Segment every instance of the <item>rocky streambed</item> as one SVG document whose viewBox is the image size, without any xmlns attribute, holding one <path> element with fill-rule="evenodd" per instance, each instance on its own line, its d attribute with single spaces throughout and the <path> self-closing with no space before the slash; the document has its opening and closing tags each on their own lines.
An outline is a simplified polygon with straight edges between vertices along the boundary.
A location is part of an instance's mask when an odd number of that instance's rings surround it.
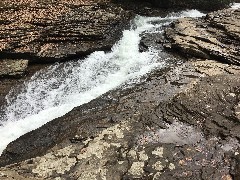
<svg viewBox="0 0 240 180">
<path fill-rule="evenodd" d="M 175 62 L 165 68 L 151 72 L 144 76 L 141 82 L 132 87 L 120 88 L 108 92 L 86 104 L 75 108 L 69 113 L 50 122 L 41 127 L 22 136 L 8 145 L 0 158 L 0 179 L 128 179 L 220 179 L 227 180 L 240 178 L 240 140 L 239 91 L 240 83 L 239 51 L 240 29 L 239 24 L 240 12 L 238 8 L 222 10 L 210 13 L 205 17 L 199 19 L 191 18 L 180 19 L 172 23 L 165 31 L 165 38 L 157 34 L 145 35 L 140 44 L 141 51 L 145 51 L 149 46 L 160 47 L 164 46 L 171 51 L 178 51 L 187 57 L 187 61 Z M 176 56 L 168 54 L 172 58 Z"/>
<path fill-rule="evenodd" d="M 112 91 L 86 105 L 79 107 L 62 117 L 52 121 L 42 127 L 23 136 L 8 146 L 1 158 L 1 164 L 8 164 L 25 159 L 24 161 L 1 168 L 2 177 L 7 179 L 11 177 L 26 178 L 53 179 L 59 177 L 63 179 L 92 179 L 96 178 L 105 179 L 135 179 L 139 178 L 146 179 L 162 179 L 167 178 L 176 179 L 180 178 L 191 179 L 227 179 L 239 177 L 239 152 L 238 147 L 239 133 L 239 118 L 238 113 L 239 93 L 238 89 L 239 81 L 239 66 L 225 65 L 211 60 L 187 62 L 180 66 L 171 69 L 162 75 L 157 72 L 151 75 L 146 82 L 132 89 Z"/>
</svg>

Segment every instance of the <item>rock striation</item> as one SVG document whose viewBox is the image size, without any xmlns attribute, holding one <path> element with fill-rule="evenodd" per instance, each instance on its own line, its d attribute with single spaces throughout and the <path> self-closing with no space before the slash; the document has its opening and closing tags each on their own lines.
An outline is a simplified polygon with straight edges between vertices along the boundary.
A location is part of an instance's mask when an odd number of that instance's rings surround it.
<svg viewBox="0 0 240 180">
<path fill-rule="evenodd" d="M 2 178 L 9 179 L 16 177 L 38 179 L 150 179 L 177 179 L 181 178 L 190 179 L 230 179 L 239 175 L 239 163 L 238 159 L 239 149 L 239 133 L 240 129 L 239 104 L 240 70 L 238 66 L 224 64 L 211 60 L 194 60 L 175 67 L 168 68 L 162 71 L 157 71 L 148 76 L 144 82 L 130 89 L 112 91 L 85 105 L 76 108 L 64 116 L 54 120 L 34 131 L 30 132 L 8 145 L 0 159 L 1 166 L 8 165 L 0 169 Z"/>
<path fill-rule="evenodd" d="M 180 19 L 173 23 L 170 28 L 167 29 L 165 34 L 168 40 L 165 44 L 166 48 L 177 50 L 183 54 L 192 56 L 200 58 L 213 59 L 227 63 L 239 65 L 240 63 L 240 9 L 225 9 L 210 13 L 205 17 L 201 19 L 187 18 Z"/>
<path fill-rule="evenodd" d="M 112 46 L 121 36 L 122 31 L 127 25 L 132 15 L 131 13 L 122 9 L 121 7 L 104 0 L 96 0 L 84 1 L 78 0 L 68 1 L 64 0 L 58 1 L 54 0 L 52 1 L 28 0 L 16 2 L 5 0 L 0 3 L 0 58 L 21 59 L 27 59 L 31 62 L 35 62 L 42 63 L 60 61 L 78 58 L 87 55 L 96 50 L 109 50 Z"/>
<path fill-rule="evenodd" d="M 77 179 L 81 180 L 98 179 L 156 179 L 201 179 L 206 180 L 211 179 L 238 180 L 240 176 L 240 92 L 240 67 L 236 65 L 239 61 L 239 28 L 238 24 L 239 10 L 228 9 L 211 13 L 204 18 L 198 20 L 189 18 L 178 20 L 165 32 L 169 42 L 165 42 L 165 47 L 179 50 L 183 53 L 203 59 L 192 59 L 187 62 L 174 64 L 148 74 L 143 78 L 142 82 L 133 87 L 113 90 L 90 102 L 74 109 L 62 117 L 57 118 L 41 127 L 22 136 L 8 145 L 0 158 L 0 179 L 6 180 L 13 179 Z M 150 41 L 156 36 L 150 36 L 143 39 L 140 47 L 142 51 L 150 45 Z M 154 41 L 154 46 L 160 46 L 158 41 Z M 229 64 L 222 64 L 220 60 Z"/>
</svg>

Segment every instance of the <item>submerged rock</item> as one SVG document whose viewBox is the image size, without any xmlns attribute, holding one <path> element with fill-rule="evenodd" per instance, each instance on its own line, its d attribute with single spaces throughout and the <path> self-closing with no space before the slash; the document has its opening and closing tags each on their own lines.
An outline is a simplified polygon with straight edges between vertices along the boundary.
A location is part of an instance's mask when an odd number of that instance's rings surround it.
<svg viewBox="0 0 240 180">
<path fill-rule="evenodd" d="M 240 9 L 225 9 L 210 13 L 204 18 L 200 19 L 188 18 L 179 19 L 172 24 L 171 27 L 166 30 L 166 36 L 169 42 L 165 43 L 165 48 L 175 49 L 186 55 L 191 56 L 210 59 L 216 59 L 216 60 L 232 64 L 240 65 L 240 53 L 239 49 L 240 45 Z"/>
<path fill-rule="evenodd" d="M 145 82 L 129 89 L 112 91 L 82 106 L 76 108 L 67 114 L 48 123 L 42 127 L 26 134 L 8 145 L 1 157 L 1 165 L 13 164 L 0 169 L 3 178 L 7 179 L 12 177 L 48 179 L 58 178 L 63 179 L 154 179 L 177 179 L 181 178 L 190 179 L 230 179 L 239 173 L 237 160 L 239 151 L 239 134 L 240 120 L 238 115 L 239 93 L 240 81 L 238 77 L 240 72 L 239 67 L 208 60 L 199 60 L 185 63 L 179 66 L 155 72 L 149 75 Z"/>
</svg>

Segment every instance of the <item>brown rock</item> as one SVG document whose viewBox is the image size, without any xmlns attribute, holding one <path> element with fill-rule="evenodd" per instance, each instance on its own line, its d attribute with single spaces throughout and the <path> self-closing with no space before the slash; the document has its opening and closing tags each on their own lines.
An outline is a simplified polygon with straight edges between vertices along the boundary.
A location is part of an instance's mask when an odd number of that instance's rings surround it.
<svg viewBox="0 0 240 180">
<path fill-rule="evenodd" d="M 72 59 L 87 55 L 92 52 L 98 50 L 109 50 L 112 46 L 121 36 L 122 31 L 127 25 L 131 16 L 130 12 L 124 11 L 121 7 L 103 0 L 82 1 L 80 0 L 67 1 L 63 0 L 59 1 L 51 1 L 29 0 L 14 2 L 7 0 L 1 1 L 0 12 L 0 38 L 0 53 L 1 57 L 7 58 L 11 57 L 28 59 L 32 62 L 37 62 L 41 63 Z"/>
<path fill-rule="evenodd" d="M 239 65 L 240 63 L 240 24 L 240 10 L 227 9 L 209 13 L 206 17 L 201 19 L 187 18 L 180 19 L 173 23 L 170 28 L 166 29 L 166 36 L 169 42 L 165 44 L 165 47 L 179 50 L 180 52 L 191 56 L 210 59 L 214 59 L 220 61 Z"/>
<path fill-rule="evenodd" d="M 240 92 L 239 67 L 235 65 L 222 64 L 213 60 L 194 60 L 175 67 L 171 67 L 148 74 L 146 80 L 134 87 L 123 90 L 119 89 L 111 91 L 84 105 L 76 108 L 62 117 L 55 119 L 41 127 L 22 136 L 8 145 L 0 158 L 0 165 L 5 167 L 0 168 L 0 179 L 105 179 L 109 180 L 114 179 L 224 179 L 236 178 L 239 174 L 239 133 L 240 121 L 239 116 Z M 177 37 L 173 28 L 168 30 L 169 38 L 184 45 L 180 45 L 172 43 L 172 47 L 177 47 L 183 52 L 188 52 L 193 55 L 206 58 L 224 57 L 227 62 L 236 63 L 239 54 L 235 51 L 239 42 L 233 38 L 238 38 L 238 33 L 235 29 L 221 26 L 220 30 L 216 30 L 223 18 L 216 19 L 217 15 L 210 15 L 204 20 L 183 19 L 179 21 L 179 30 Z M 219 48 L 221 42 L 225 42 L 222 53 L 217 54 L 206 48 L 208 43 L 213 44 L 215 49 Z M 208 29 L 212 30 L 208 39 L 204 34 L 205 27 L 200 24 L 204 21 L 207 26 L 214 21 L 215 25 Z M 47 48 L 55 48 L 51 43 Z M 227 42 L 232 41 L 231 47 Z M 212 32 L 217 32 L 215 37 Z M 225 50 L 228 45 L 230 50 Z M 164 135 L 165 131 L 171 132 Z M 204 28 L 199 31 L 198 27 Z M 148 45 L 147 41 L 143 42 Z"/>
</svg>

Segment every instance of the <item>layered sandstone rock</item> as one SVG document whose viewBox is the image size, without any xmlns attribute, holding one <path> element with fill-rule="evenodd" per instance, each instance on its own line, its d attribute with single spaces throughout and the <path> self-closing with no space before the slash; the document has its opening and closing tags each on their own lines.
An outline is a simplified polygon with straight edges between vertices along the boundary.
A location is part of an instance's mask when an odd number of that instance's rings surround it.
<svg viewBox="0 0 240 180">
<path fill-rule="evenodd" d="M 206 180 L 211 179 L 238 180 L 240 169 L 239 157 L 240 149 L 240 115 L 240 81 L 239 77 L 240 69 L 237 65 L 223 64 L 214 60 L 208 60 L 198 59 L 155 71 L 145 76 L 145 80 L 132 88 L 113 90 L 90 102 L 74 109 L 62 117 L 56 119 L 35 130 L 24 135 L 8 145 L 0 158 L 0 179 L 77 179 L 81 180 L 98 179 L 200 179 Z M 166 46 L 176 48 L 189 55 L 226 61 L 233 64 L 238 64 L 239 34 L 237 26 L 238 10 L 224 10 L 210 14 L 204 19 L 199 20 L 191 19 L 180 20 L 174 24 L 180 27 L 178 31 L 173 27 L 168 30 L 167 34 L 170 42 Z M 141 51 L 148 47 L 152 37 L 146 37 L 141 43 Z M 227 16 L 230 11 L 236 20 L 231 21 L 231 15 Z M 214 51 L 208 48 L 207 43 L 214 47 Z M 222 52 L 217 48 L 223 43 Z M 210 35 L 204 36 L 204 29 Z M 159 42 L 154 42 L 154 46 L 159 46 Z M 186 42 L 183 45 L 176 42 Z M 232 26 L 227 26 L 231 22 Z"/>
<path fill-rule="evenodd" d="M 170 28 L 166 29 L 166 36 L 168 41 L 165 45 L 165 47 L 178 50 L 183 54 L 203 58 L 209 58 L 228 63 L 240 65 L 240 61 L 240 9 L 225 9 L 208 14 L 207 16 L 201 19 L 187 18 L 180 19 L 173 23 Z"/>
<path fill-rule="evenodd" d="M 86 55 L 96 50 L 109 50 L 112 46 L 121 36 L 121 32 L 127 25 L 131 16 L 131 13 L 125 11 L 120 7 L 103 0 L 80 1 L 82 0 L 67 1 L 63 0 L 59 1 L 49 1 L 29 0 L 12 2 L 14 1 L 5 0 L 0 3 L 0 38 L 0 54 L 1 58 L 28 59 L 32 62 L 37 62 L 42 63 L 73 59 Z"/>
</svg>

